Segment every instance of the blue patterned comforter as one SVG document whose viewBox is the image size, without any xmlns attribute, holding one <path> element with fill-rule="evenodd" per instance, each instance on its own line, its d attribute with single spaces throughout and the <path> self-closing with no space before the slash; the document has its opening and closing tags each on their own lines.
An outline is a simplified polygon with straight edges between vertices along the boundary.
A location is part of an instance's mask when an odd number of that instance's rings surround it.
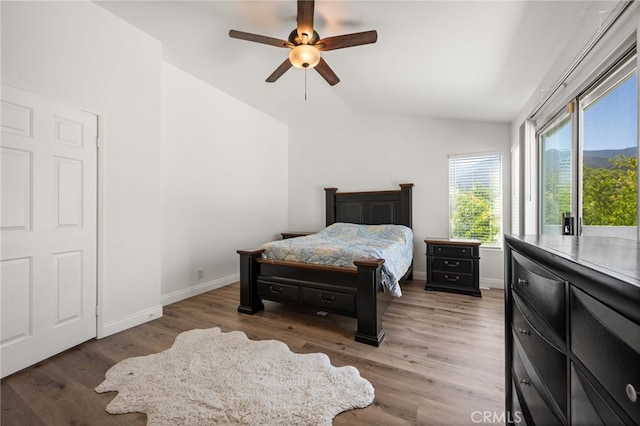
<svg viewBox="0 0 640 426">
<path fill-rule="evenodd" d="M 357 259 L 368 258 L 378 258 L 386 260 L 382 267 L 382 283 L 385 290 L 398 298 L 402 293 L 398 282 L 406 272 L 411 264 L 413 253 L 413 233 L 410 228 L 400 225 L 362 225 L 347 223 L 335 223 L 321 231 L 312 235 L 270 242 L 263 245 L 264 252 L 263 257 L 270 259 L 355 268 L 353 261 Z"/>
</svg>

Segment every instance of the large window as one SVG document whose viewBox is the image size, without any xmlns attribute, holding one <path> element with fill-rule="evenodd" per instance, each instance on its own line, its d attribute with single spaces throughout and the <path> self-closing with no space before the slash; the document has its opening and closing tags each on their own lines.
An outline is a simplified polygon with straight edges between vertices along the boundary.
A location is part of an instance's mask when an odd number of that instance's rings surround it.
<svg viewBox="0 0 640 426">
<path fill-rule="evenodd" d="M 575 98 L 566 110 L 560 113 L 539 131 L 538 138 L 540 153 L 540 233 L 545 234 L 560 234 L 614 236 L 637 239 L 638 203 L 638 177 L 637 173 L 638 153 L 638 89 L 636 55 L 633 51 L 598 79 L 586 90 Z"/>
<path fill-rule="evenodd" d="M 476 239 L 480 240 L 484 246 L 495 247 L 501 247 L 502 241 L 502 160 L 500 154 L 488 154 L 484 155 L 464 156 L 453 156 L 449 158 L 449 206 L 450 238 Z"/>
</svg>

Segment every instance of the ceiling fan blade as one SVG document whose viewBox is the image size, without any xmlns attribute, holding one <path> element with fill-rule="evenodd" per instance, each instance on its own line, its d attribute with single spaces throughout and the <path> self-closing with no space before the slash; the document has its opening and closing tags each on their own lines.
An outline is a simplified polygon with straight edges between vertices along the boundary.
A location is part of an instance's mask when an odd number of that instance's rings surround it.
<svg viewBox="0 0 640 426">
<path fill-rule="evenodd" d="M 374 43 L 377 41 L 377 32 L 374 30 L 362 32 L 324 38 L 314 45 L 321 51 L 326 51 L 350 47 Z"/>
<path fill-rule="evenodd" d="M 322 77 L 332 86 L 340 82 L 340 80 L 323 58 L 320 58 L 320 62 L 314 67 Z"/>
<path fill-rule="evenodd" d="M 292 44 L 288 41 L 266 36 L 234 30 L 229 30 L 229 37 L 249 41 L 280 47 L 292 47 Z"/>
<path fill-rule="evenodd" d="M 272 83 L 274 82 L 282 76 L 288 69 L 292 67 L 292 65 L 289 59 L 287 58 L 266 80 L 266 82 Z"/>
<path fill-rule="evenodd" d="M 297 33 L 301 40 L 303 39 L 302 35 L 307 34 L 310 40 L 313 36 L 314 32 L 313 28 L 314 12 L 314 0 L 298 0 L 297 5 Z"/>
</svg>

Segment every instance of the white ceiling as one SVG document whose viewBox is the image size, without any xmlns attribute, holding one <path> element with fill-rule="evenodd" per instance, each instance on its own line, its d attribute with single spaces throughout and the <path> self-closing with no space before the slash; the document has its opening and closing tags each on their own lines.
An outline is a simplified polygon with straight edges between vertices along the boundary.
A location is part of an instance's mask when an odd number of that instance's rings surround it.
<svg viewBox="0 0 640 426">
<path fill-rule="evenodd" d="M 376 29 L 379 40 L 374 44 L 324 52 L 323 57 L 342 81 L 334 87 L 329 86 L 315 70 L 307 71 L 307 98 L 305 102 L 305 71 L 292 68 L 274 84 L 263 81 L 287 57 L 288 49 L 229 38 L 228 31 L 234 29 L 284 39 L 296 27 L 296 0 L 276 1 L 109 1 L 96 3 L 161 41 L 164 59 L 202 80 L 286 123 L 302 114 L 309 116 L 348 113 L 382 114 L 510 122 L 533 93 L 593 3 L 584 1 L 336 1 L 316 0 L 314 29 L 323 37 Z"/>
</svg>

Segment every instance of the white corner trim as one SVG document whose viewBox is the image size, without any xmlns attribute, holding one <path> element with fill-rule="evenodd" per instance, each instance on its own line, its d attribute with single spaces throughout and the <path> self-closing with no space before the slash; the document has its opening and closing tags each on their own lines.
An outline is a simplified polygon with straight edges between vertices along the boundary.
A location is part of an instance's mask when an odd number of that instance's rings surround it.
<svg viewBox="0 0 640 426">
<path fill-rule="evenodd" d="M 232 284 L 239 281 L 239 273 L 231 275 L 183 289 L 161 296 L 161 303 L 163 307 L 173 303 L 216 289 Z"/>
<path fill-rule="evenodd" d="M 163 316 L 163 309 L 160 304 L 149 309 L 135 313 L 126 317 L 112 321 L 103 324 L 101 330 L 99 327 L 97 338 L 100 339 L 111 335 L 159 318 Z"/>
</svg>

